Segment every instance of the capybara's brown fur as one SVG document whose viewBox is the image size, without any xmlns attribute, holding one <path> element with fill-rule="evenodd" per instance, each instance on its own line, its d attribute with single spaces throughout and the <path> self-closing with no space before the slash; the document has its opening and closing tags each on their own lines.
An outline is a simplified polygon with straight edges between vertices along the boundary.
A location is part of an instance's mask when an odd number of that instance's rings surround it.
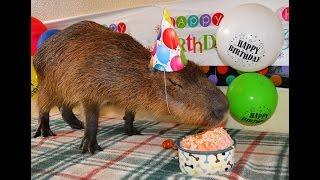
<svg viewBox="0 0 320 180">
<path fill-rule="evenodd" d="M 92 121 L 97 121 L 100 105 L 107 103 L 126 109 L 125 121 L 129 135 L 139 134 L 132 126 L 135 112 L 144 111 L 150 112 L 156 120 L 160 115 L 166 115 L 170 112 L 175 121 L 182 122 L 208 124 L 215 125 L 223 120 L 228 110 L 228 103 L 226 97 L 216 86 L 209 82 L 206 76 L 197 65 L 189 61 L 188 65 L 180 72 L 172 72 L 166 73 L 166 79 L 168 98 L 168 108 L 165 100 L 164 81 L 164 73 L 148 68 L 151 56 L 150 51 L 144 47 L 137 41 L 127 34 L 114 32 L 103 26 L 91 21 L 83 21 L 70 26 L 49 38 L 38 51 L 33 62 L 39 78 L 38 104 L 40 112 L 40 124 L 36 137 L 42 134 L 44 136 L 53 135 L 48 124 L 48 114 L 51 108 L 57 106 L 64 109 L 62 114 L 66 122 L 81 129 L 82 124 L 75 125 L 77 120 L 72 111 L 72 107 L 82 103 L 86 115 L 84 140 L 82 144 L 83 152 L 89 151 L 93 153 L 96 149 L 100 149 L 95 140 L 97 123 Z"/>
</svg>

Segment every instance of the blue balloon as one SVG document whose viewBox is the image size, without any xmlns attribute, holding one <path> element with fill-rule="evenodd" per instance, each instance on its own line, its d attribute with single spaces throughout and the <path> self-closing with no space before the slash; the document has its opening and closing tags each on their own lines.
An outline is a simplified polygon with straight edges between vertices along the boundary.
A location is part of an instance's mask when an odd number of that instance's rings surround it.
<svg viewBox="0 0 320 180">
<path fill-rule="evenodd" d="M 165 71 L 165 67 L 164 66 L 160 64 L 157 64 L 153 67 L 156 69 L 161 71 Z"/>
<path fill-rule="evenodd" d="M 51 29 L 49 30 L 48 30 L 41 34 L 41 35 L 38 40 L 37 45 L 37 49 L 39 49 L 44 42 L 50 37 L 60 31 L 61 30 L 55 29 Z"/>
<path fill-rule="evenodd" d="M 157 59 L 163 64 L 167 64 L 169 60 L 170 54 L 170 53 L 167 47 L 163 46 L 164 45 L 159 45 L 157 48 L 157 53 L 156 51 L 157 57 Z"/>
</svg>

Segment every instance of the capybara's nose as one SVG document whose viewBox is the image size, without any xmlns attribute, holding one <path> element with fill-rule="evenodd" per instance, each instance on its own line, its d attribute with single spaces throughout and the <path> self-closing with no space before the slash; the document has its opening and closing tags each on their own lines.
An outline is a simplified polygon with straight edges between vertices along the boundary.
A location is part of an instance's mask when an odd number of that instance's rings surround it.
<svg viewBox="0 0 320 180">
<path fill-rule="evenodd" d="M 222 120 L 224 117 L 229 108 L 229 106 L 228 102 L 221 104 L 217 106 L 213 109 L 214 116 L 219 120 Z"/>
</svg>

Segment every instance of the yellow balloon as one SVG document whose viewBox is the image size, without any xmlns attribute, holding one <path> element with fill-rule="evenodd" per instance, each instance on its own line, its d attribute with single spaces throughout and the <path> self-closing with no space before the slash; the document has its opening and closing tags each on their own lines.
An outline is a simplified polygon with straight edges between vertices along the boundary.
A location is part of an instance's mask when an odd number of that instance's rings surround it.
<svg viewBox="0 0 320 180">
<path fill-rule="evenodd" d="M 171 17 L 167 9 L 165 8 L 163 12 L 163 16 L 167 22 L 168 21 L 173 27 L 173 24 L 171 20 Z"/>
<path fill-rule="evenodd" d="M 38 87 L 38 79 L 37 74 L 34 68 L 33 63 L 33 57 L 31 57 L 31 97 L 32 97 L 37 93 Z"/>
</svg>

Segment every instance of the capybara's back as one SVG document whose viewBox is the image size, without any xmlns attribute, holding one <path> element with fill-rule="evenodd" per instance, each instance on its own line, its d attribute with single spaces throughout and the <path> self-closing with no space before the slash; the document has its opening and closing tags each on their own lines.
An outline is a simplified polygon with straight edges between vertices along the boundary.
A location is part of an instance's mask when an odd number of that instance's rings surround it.
<svg viewBox="0 0 320 180">
<path fill-rule="evenodd" d="M 123 101 L 119 96 L 120 92 L 128 86 L 134 76 L 127 77 L 130 73 L 141 74 L 137 78 L 148 72 L 147 64 L 150 57 L 150 52 L 130 36 L 126 34 L 114 32 L 103 26 L 90 21 L 84 21 L 69 27 L 58 33 L 44 43 L 37 53 L 34 62 L 35 67 L 39 77 L 39 106 L 45 110 L 54 106 L 59 106 L 64 105 L 73 106 L 81 101 L 96 101 L 99 103 L 107 99 L 102 96 L 105 95 L 115 99 L 109 99 L 109 101 Z M 111 93 L 116 91 L 116 95 Z"/>
</svg>

